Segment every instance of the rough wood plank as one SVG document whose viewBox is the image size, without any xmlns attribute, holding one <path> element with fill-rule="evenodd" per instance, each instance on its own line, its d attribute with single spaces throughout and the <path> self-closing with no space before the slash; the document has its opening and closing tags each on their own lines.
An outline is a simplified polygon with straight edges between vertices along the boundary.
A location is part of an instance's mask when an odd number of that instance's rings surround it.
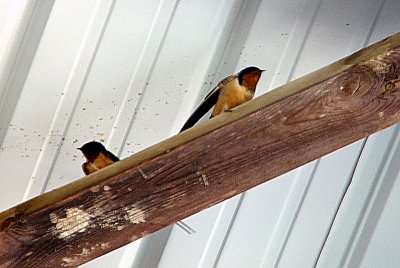
<svg viewBox="0 0 400 268">
<path fill-rule="evenodd" d="M 213 205 L 388 126 L 400 121 L 400 33 L 245 104 L 232 112 L 217 117 L 84 178 L 0 213 L 0 267 L 74 267 Z"/>
</svg>

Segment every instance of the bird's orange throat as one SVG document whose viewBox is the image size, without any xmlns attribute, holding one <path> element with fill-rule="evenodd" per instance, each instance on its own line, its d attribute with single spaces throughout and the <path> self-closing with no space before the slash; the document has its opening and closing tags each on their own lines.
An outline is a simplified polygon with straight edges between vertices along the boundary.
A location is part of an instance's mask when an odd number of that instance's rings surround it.
<svg viewBox="0 0 400 268">
<path fill-rule="evenodd" d="M 243 83 L 242 81 L 243 86 L 244 86 L 250 90 L 254 92 L 256 88 L 257 83 L 261 76 L 261 74 L 257 72 L 250 72 L 252 73 L 244 74 L 243 77 Z"/>
</svg>

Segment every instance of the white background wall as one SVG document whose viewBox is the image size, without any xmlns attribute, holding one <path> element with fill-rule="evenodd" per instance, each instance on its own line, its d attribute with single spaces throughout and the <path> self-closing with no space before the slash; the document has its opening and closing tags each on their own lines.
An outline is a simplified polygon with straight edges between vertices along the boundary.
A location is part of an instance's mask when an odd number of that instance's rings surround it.
<svg viewBox="0 0 400 268">
<path fill-rule="evenodd" d="M 70 182 L 82 176 L 81 165 L 84 160 L 75 148 L 92 139 L 100 140 L 122 158 L 175 134 L 197 104 L 220 79 L 249 65 L 255 65 L 268 70 L 259 82 L 257 96 L 265 92 L 343 57 L 367 45 L 400 31 L 400 2 L 396 0 L 263 0 L 246 1 L 218 0 L 168 0 L 152 1 L 130 0 L 66 0 L 20 1 L 1 0 L 0 7 L 0 163 L 2 192 L 0 206 L 2 210 L 41 193 Z M 400 186 L 398 182 L 400 161 L 399 127 L 395 126 L 346 147 L 200 213 L 184 220 L 198 232 L 190 237 L 175 225 L 88 263 L 84 267 L 342 267 L 398 267 L 400 243 L 398 223 L 400 219 L 398 209 Z"/>
</svg>

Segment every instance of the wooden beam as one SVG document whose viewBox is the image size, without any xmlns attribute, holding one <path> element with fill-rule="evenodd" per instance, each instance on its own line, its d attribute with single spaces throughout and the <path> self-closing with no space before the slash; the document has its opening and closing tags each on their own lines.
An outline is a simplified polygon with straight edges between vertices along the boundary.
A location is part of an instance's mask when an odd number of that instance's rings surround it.
<svg viewBox="0 0 400 268">
<path fill-rule="evenodd" d="M 74 267 L 142 237 L 213 205 L 366 136 L 400 121 L 400 34 L 397 34 L 304 77 L 294 81 L 243 105 L 231 113 L 227 113 L 207 121 L 91 175 L 27 201 L 0 214 L 0 267 Z"/>
</svg>

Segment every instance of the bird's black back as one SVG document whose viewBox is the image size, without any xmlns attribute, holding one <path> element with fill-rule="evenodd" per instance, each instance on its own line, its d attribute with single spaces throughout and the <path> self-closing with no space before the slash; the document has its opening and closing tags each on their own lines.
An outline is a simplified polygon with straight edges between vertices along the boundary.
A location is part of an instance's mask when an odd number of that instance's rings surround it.
<svg viewBox="0 0 400 268">
<path fill-rule="evenodd" d="M 109 151 L 100 143 L 96 141 L 92 141 L 83 145 L 83 146 L 77 149 L 81 150 L 87 159 L 91 159 L 91 160 L 95 158 L 101 153 L 102 153 L 113 161 L 115 162 L 120 160 L 119 159 L 119 158 Z"/>
<path fill-rule="evenodd" d="M 114 155 L 114 154 L 107 150 L 106 149 L 103 153 L 113 161 L 116 162 L 120 160 L 119 158 Z"/>
</svg>

